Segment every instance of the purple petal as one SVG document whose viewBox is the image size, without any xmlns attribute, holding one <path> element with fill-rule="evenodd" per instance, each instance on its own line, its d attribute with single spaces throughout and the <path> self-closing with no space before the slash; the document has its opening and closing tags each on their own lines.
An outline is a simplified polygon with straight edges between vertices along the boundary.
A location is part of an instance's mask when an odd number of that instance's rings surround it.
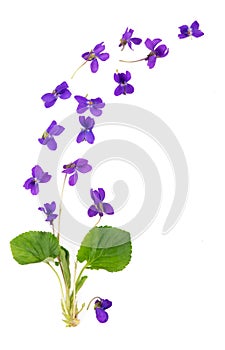
<svg viewBox="0 0 225 350">
<path fill-rule="evenodd" d="M 50 137 L 46 137 L 48 138 L 39 138 L 38 140 L 42 145 L 46 145 L 49 141 Z"/>
<path fill-rule="evenodd" d="M 91 217 L 96 216 L 98 214 L 98 210 L 97 209 L 94 205 L 90 205 L 92 206 L 88 209 L 88 216 Z"/>
<path fill-rule="evenodd" d="M 66 90 L 58 96 L 62 99 L 66 99 L 70 98 L 72 94 L 69 90 Z"/>
<path fill-rule="evenodd" d="M 180 39 L 187 38 L 189 36 L 186 34 L 178 34 L 178 36 Z"/>
<path fill-rule="evenodd" d="M 156 62 L 156 57 L 154 54 L 152 57 L 151 55 L 148 59 L 148 63 L 147 63 L 150 69 L 154 67 Z"/>
<path fill-rule="evenodd" d="M 88 164 L 84 165 L 82 167 L 78 167 L 77 170 L 82 173 L 86 173 L 92 170 L 92 166 Z"/>
<path fill-rule="evenodd" d="M 47 145 L 47 146 L 50 150 L 54 150 L 53 151 L 57 149 L 57 144 L 54 138 L 52 137 L 51 137 L 48 142 Z"/>
<path fill-rule="evenodd" d="M 56 214 L 50 214 L 46 217 L 48 218 L 44 221 L 51 222 L 57 218 L 59 216 Z"/>
<path fill-rule="evenodd" d="M 96 73 L 98 70 L 98 63 L 97 59 L 94 59 L 91 63 L 91 69 L 92 73 Z"/>
<path fill-rule="evenodd" d="M 128 40 L 128 45 L 131 50 L 133 50 L 132 45 L 131 39 L 129 42 Z"/>
<path fill-rule="evenodd" d="M 85 131 L 81 131 L 78 135 L 76 141 L 78 143 L 80 143 L 84 141 L 85 139 Z"/>
<path fill-rule="evenodd" d="M 32 175 L 33 177 L 39 179 L 40 181 L 40 179 L 43 175 L 44 172 L 43 172 L 42 168 L 38 165 L 37 165 L 33 167 L 32 170 Z"/>
<path fill-rule="evenodd" d="M 154 50 L 154 46 L 152 41 L 148 38 L 147 38 L 145 42 L 145 46 L 150 50 L 152 50 L 150 51 Z"/>
<path fill-rule="evenodd" d="M 193 30 L 192 36 L 196 37 L 197 38 L 202 36 L 205 34 L 200 30 L 195 30 L 194 32 Z"/>
<path fill-rule="evenodd" d="M 69 177 L 69 184 L 70 186 L 74 186 L 76 183 L 78 179 L 78 174 L 76 171 L 74 174 Z"/>
<path fill-rule="evenodd" d="M 119 74 L 118 73 L 114 73 L 114 79 L 117 83 L 121 83 L 120 82 Z"/>
<path fill-rule="evenodd" d="M 49 135 L 56 124 L 57 126 L 57 123 L 54 119 L 50 125 L 46 130 L 46 131 Z"/>
<path fill-rule="evenodd" d="M 105 45 L 102 44 L 105 42 L 101 42 L 101 43 L 96 45 L 93 50 L 96 55 L 97 55 L 105 49 Z"/>
<path fill-rule="evenodd" d="M 86 159 L 80 158 L 78 159 L 74 162 L 74 163 L 76 167 L 81 167 L 87 164 L 88 162 L 88 160 Z"/>
<path fill-rule="evenodd" d="M 131 73 L 128 71 L 126 71 L 126 79 L 125 79 L 127 83 L 131 78 Z"/>
<path fill-rule="evenodd" d="M 187 36 L 188 36 L 188 32 L 189 28 L 187 25 L 183 25 L 179 27 L 181 34 L 183 34 Z"/>
<path fill-rule="evenodd" d="M 81 57 L 85 59 L 86 60 L 88 60 L 91 53 L 92 52 L 85 52 L 84 55 L 83 53 Z"/>
<path fill-rule="evenodd" d="M 112 306 L 112 302 L 111 301 L 107 299 L 103 299 L 101 302 L 101 307 L 105 310 L 111 307 Z"/>
<path fill-rule="evenodd" d="M 109 54 L 107 53 L 101 53 L 103 54 L 99 54 L 98 57 L 100 60 L 105 61 L 108 59 L 109 59 Z"/>
<path fill-rule="evenodd" d="M 95 204 L 98 205 L 101 201 L 100 196 L 98 191 L 94 190 L 91 189 L 90 192 L 91 197 Z"/>
<path fill-rule="evenodd" d="M 86 105 L 88 100 L 86 99 L 88 98 L 78 95 L 74 96 L 74 97 L 79 104 L 82 103 Z"/>
<path fill-rule="evenodd" d="M 88 110 L 88 106 L 85 104 L 86 105 L 82 104 L 79 104 L 76 111 L 78 112 L 76 113 L 82 114 L 86 111 Z"/>
<path fill-rule="evenodd" d="M 134 38 L 130 39 L 131 41 L 132 42 L 136 45 L 137 45 L 141 44 L 142 40 L 143 39 L 137 38 Z"/>
<path fill-rule="evenodd" d="M 154 49 L 155 49 L 155 48 L 162 40 L 158 38 L 157 39 L 153 39 L 152 41 Z"/>
<path fill-rule="evenodd" d="M 103 203 L 103 209 L 104 213 L 109 214 L 107 215 L 111 215 L 114 214 L 114 210 L 112 206 L 111 205 L 107 203 Z"/>
<path fill-rule="evenodd" d="M 103 201 L 105 197 L 105 192 L 103 188 L 98 188 L 99 197 L 101 201 Z"/>
<path fill-rule="evenodd" d="M 126 93 L 129 94 L 133 93 L 134 92 L 134 88 L 131 84 L 127 84 L 126 87 Z"/>
<path fill-rule="evenodd" d="M 66 129 L 64 127 L 59 125 L 55 125 L 52 129 L 51 131 L 51 135 L 58 136 Z"/>
<path fill-rule="evenodd" d="M 52 209 L 52 203 L 45 203 L 44 206 L 46 210 L 47 215 L 48 214 L 54 212 L 54 211 L 56 207 L 56 204 L 54 209 L 54 205 Z M 53 203 L 55 203 L 54 201 Z"/>
<path fill-rule="evenodd" d="M 86 121 L 85 117 L 86 116 L 79 116 L 79 120 L 80 124 L 84 127 L 86 127 L 86 124 L 85 119 Z"/>
<path fill-rule="evenodd" d="M 96 316 L 97 320 L 101 323 L 104 323 L 108 321 L 108 316 L 107 312 L 100 308 L 96 308 L 95 310 L 96 312 Z"/>
<path fill-rule="evenodd" d="M 37 209 L 45 213 L 45 211 L 44 207 L 40 207 Z"/>
<path fill-rule="evenodd" d="M 190 28 L 194 31 L 199 29 L 199 23 L 196 21 L 195 21 L 191 24 Z"/>
<path fill-rule="evenodd" d="M 65 92 L 63 90 L 67 89 L 68 87 L 68 85 L 65 81 L 63 82 L 55 88 L 56 93 L 59 94 Z"/>
<path fill-rule="evenodd" d="M 101 115 L 102 113 L 103 112 L 99 109 L 98 109 L 94 106 L 90 108 L 90 110 L 91 114 L 97 117 Z"/>
<path fill-rule="evenodd" d="M 161 58 L 166 56 L 167 55 L 169 51 L 166 45 L 162 45 L 158 46 L 155 50 L 156 55 Z"/>
<path fill-rule="evenodd" d="M 49 182 L 52 176 L 50 175 L 46 172 L 45 172 L 39 180 L 40 183 L 44 183 Z"/>
<path fill-rule="evenodd" d="M 116 96 L 117 96 L 121 95 L 124 91 L 123 87 L 120 85 L 115 89 L 114 94 Z"/>
<path fill-rule="evenodd" d="M 32 195 L 37 195 L 39 192 L 39 187 L 38 183 L 33 183 L 35 184 L 31 185 L 31 189 L 30 187 Z"/>
<path fill-rule="evenodd" d="M 87 117 L 85 122 L 87 130 L 88 129 L 92 129 L 94 127 L 95 123 L 94 119 L 90 117 Z"/>
<path fill-rule="evenodd" d="M 44 105 L 47 109 L 48 108 L 54 105 L 57 99 L 57 98 L 54 94 L 48 93 L 46 94 L 41 97 L 43 101 L 45 101 Z"/>
<path fill-rule="evenodd" d="M 34 179 L 32 178 L 30 178 L 26 180 L 23 186 L 25 189 L 30 189 L 32 184 L 33 182 L 34 184 Z"/>
<path fill-rule="evenodd" d="M 91 130 L 87 130 L 86 132 L 85 130 L 85 139 L 89 144 L 93 144 L 95 139 L 95 137 L 92 131 Z"/>
</svg>

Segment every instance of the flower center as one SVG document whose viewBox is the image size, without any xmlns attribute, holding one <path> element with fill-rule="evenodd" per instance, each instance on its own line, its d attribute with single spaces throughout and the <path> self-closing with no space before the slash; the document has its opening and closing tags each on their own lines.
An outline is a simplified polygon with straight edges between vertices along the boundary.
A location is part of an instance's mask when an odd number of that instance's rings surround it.
<svg viewBox="0 0 225 350">
<path fill-rule="evenodd" d="M 67 169 L 70 168 L 75 168 L 76 167 L 74 163 L 71 163 L 65 166 Z"/>
<path fill-rule="evenodd" d="M 92 52 L 90 52 L 90 54 L 87 60 L 90 61 L 94 59 L 95 58 L 96 58 L 95 54 Z"/>
<path fill-rule="evenodd" d="M 192 29 L 190 27 L 187 32 L 188 36 L 191 36 L 192 34 Z"/>
<path fill-rule="evenodd" d="M 44 139 L 48 138 L 49 134 L 47 131 L 45 131 L 42 136 L 43 140 Z"/>
</svg>

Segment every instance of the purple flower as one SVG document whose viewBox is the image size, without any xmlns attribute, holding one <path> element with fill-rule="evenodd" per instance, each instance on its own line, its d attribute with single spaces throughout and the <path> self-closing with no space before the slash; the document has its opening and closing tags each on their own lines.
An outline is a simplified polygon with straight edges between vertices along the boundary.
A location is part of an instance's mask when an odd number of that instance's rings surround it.
<svg viewBox="0 0 225 350">
<path fill-rule="evenodd" d="M 44 207 L 39 207 L 38 210 L 43 211 L 46 215 L 47 217 L 45 221 L 51 222 L 50 223 L 51 226 L 53 224 L 53 220 L 57 218 L 58 216 L 57 214 L 53 214 L 53 213 L 56 209 L 56 203 L 54 201 L 51 203 L 46 203 L 45 202 Z"/>
<path fill-rule="evenodd" d="M 52 122 L 50 125 L 43 134 L 41 139 L 40 137 L 38 140 L 42 145 L 47 145 L 47 147 L 51 150 L 56 150 L 57 148 L 57 144 L 54 138 L 54 136 L 57 136 L 61 134 L 65 129 L 65 128 L 59 125 L 57 125 L 56 121 L 52 121 Z"/>
<path fill-rule="evenodd" d="M 120 40 L 119 48 L 120 47 L 122 46 L 121 52 L 125 47 L 127 43 L 129 47 L 132 51 L 132 43 L 136 45 L 137 45 L 141 44 L 142 40 L 143 39 L 137 38 L 132 38 L 132 37 L 134 30 L 130 29 L 126 28 L 126 30 L 124 34 L 123 34 L 121 39 Z"/>
<path fill-rule="evenodd" d="M 48 93 L 44 94 L 41 98 L 44 102 L 45 107 L 48 108 L 54 105 L 58 97 L 62 99 L 66 99 L 70 98 L 71 94 L 71 92 L 66 88 L 68 88 L 68 84 L 65 82 L 63 82 L 55 88 L 52 93 Z"/>
<path fill-rule="evenodd" d="M 25 181 L 23 187 L 28 190 L 30 189 L 32 194 L 33 195 L 37 195 L 39 192 L 39 183 L 45 183 L 49 182 L 52 176 L 42 170 L 42 168 L 38 165 L 37 165 L 32 168 L 32 177 Z"/>
<path fill-rule="evenodd" d="M 99 98 L 91 99 L 87 99 L 87 98 L 82 96 L 76 95 L 74 97 L 78 103 L 79 103 L 76 111 L 78 112 L 76 113 L 83 113 L 89 109 L 92 115 L 93 115 L 96 117 L 100 116 L 102 114 L 102 110 L 101 109 L 105 107 L 105 103 L 103 103 L 102 99 L 98 97 Z"/>
<path fill-rule="evenodd" d="M 179 27 L 180 31 L 181 34 L 178 34 L 178 37 L 181 39 L 186 38 L 190 36 L 193 36 L 197 38 L 202 36 L 205 34 L 200 30 L 199 29 L 199 23 L 196 21 L 194 21 L 189 28 L 187 25 L 183 25 Z"/>
<path fill-rule="evenodd" d="M 77 143 L 79 143 L 85 140 L 86 141 L 90 144 L 93 144 L 95 139 L 95 137 L 92 131 L 93 128 L 95 123 L 94 119 L 90 117 L 85 118 L 85 116 L 79 116 L 79 119 L 80 123 L 83 127 L 77 137 Z"/>
<path fill-rule="evenodd" d="M 100 301 L 98 298 L 95 302 L 94 308 L 96 313 L 96 317 L 97 319 L 100 323 L 104 323 L 108 321 L 108 314 L 105 310 L 111 307 L 112 306 L 112 302 L 107 299 L 104 299 L 100 298 Z"/>
<path fill-rule="evenodd" d="M 150 40 L 148 37 L 145 42 L 146 47 L 151 51 L 148 55 L 145 60 L 146 60 L 149 62 L 147 63 L 150 69 L 154 67 L 156 62 L 156 59 L 159 58 L 166 57 L 169 52 L 169 50 L 165 44 L 157 46 L 157 45 L 163 40 L 159 39 Z"/>
<path fill-rule="evenodd" d="M 78 172 L 82 173 L 86 173 L 92 170 L 92 167 L 89 163 L 88 165 L 88 160 L 80 158 L 75 161 L 67 165 L 65 165 L 63 166 L 64 170 L 61 172 L 63 173 L 72 175 L 69 178 L 69 184 L 70 186 L 74 186 L 76 183 L 78 179 Z"/>
<path fill-rule="evenodd" d="M 94 49 L 89 52 L 84 52 L 86 53 L 82 54 L 82 58 L 83 58 L 87 61 L 91 61 L 91 69 L 92 73 L 96 73 L 98 70 L 99 65 L 98 64 L 98 60 L 96 59 L 99 59 L 103 61 L 105 61 L 110 58 L 108 53 L 105 53 L 101 52 L 105 50 L 105 45 L 102 44 L 105 42 L 101 42 L 94 47 Z"/>
<path fill-rule="evenodd" d="M 115 89 L 114 94 L 116 96 L 118 96 L 122 94 L 127 95 L 125 94 L 130 94 L 134 92 L 134 87 L 130 84 L 126 83 L 131 79 L 131 75 L 129 71 L 126 71 L 126 73 L 115 73 L 114 76 L 114 80 L 119 84 L 117 88 Z"/>
<path fill-rule="evenodd" d="M 97 190 L 92 190 L 91 188 L 90 193 L 91 197 L 94 202 L 94 205 L 91 205 L 89 209 L 88 210 L 88 216 L 91 217 L 96 216 L 98 213 L 101 218 L 103 215 L 103 213 L 110 215 L 114 214 L 114 210 L 111 205 L 107 203 L 103 203 L 103 201 L 105 197 L 105 192 L 103 188 L 98 188 L 98 192 Z"/>
</svg>

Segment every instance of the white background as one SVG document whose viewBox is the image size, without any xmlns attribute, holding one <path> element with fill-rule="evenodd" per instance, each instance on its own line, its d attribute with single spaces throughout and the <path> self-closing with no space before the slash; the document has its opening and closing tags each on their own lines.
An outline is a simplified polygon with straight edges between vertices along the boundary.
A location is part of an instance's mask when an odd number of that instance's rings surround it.
<svg viewBox="0 0 225 350">
<path fill-rule="evenodd" d="M 165 349 L 224 349 L 225 305 L 225 286 L 224 177 L 224 58 L 222 1 L 216 0 L 212 2 L 190 0 L 186 2 L 176 0 L 151 2 L 141 0 L 137 2 L 125 1 L 114 2 L 86 1 L 81 2 L 65 0 L 9 1 L 1 5 L 1 84 L 1 179 L 0 292 L 1 346 L 5 349 L 71 349 L 75 348 L 110 349 L 136 348 L 160 350 Z M 38 156 L 40 149 L 37 139 L 53 119 L 60 120 L 74 112 L 75 105 L 73 99 L 58 102 L 49 110 L 44 109 L 40 97 L 64 80 L 68 81 L 74 94 L 86 94 L 104 97 L 105 102 L 123 102 L 146 108 L 164 120 L 173 131 L 182 145 L 188 163 L 190 175 L 190 190 L 185 212 L 176 226 L 166 237 L 160 233 L 170 205 L 166 198 L 174 193 L 170 175 L 171 170 L 162 153 L 158 159 L 164 192 L 162 209 L 149 231 L 133 242 L 133 255 L 131 265 L 121 273 L 92 272 L 83 292 L 81 302 L 97 295 L 111 299 L 114 306 L 109 310 L 110 318 L 108 323 L 102 325 L 97 322 L 93 311 L 85 312 L 78 328 L 67 329 L 62 322 L 57 281 L 45 265 L 21 266 L 14 261 L 10 253 L 9 242 L 16 235 L 31 229 L 49 230 L 37 208 L 37 202 L 22 186 Z M 144 62 L 129 67 L 135 73 L 132 81 L 136 89 L 132 96 L 113 97 L 115 85 L 112 76 L 117 68 L 122 71 L 128 67 L 118 63 L 121 53 L 118 48 L 118 42 L 127 25 L 135 30 L 135 35 L 144 39 L 160 37 L 170 49 L 169 55 L 158 62 L 153 70 L 149 70 Z M 106 43 L 107 52 L 111 52 L 111 60 L 101 63 L 99 71 L 96 75 L 91 74 L 88 65 L 84 67 L 71 82 L 69 78 L 73 71 L 82 61 L 80 55 L 102 41 Z M 178 26 L 191 23 L 197 19 L 206 35 L 202 38 L 178 40 Z M 145 54 L 146 50 L 142 47 L 133 53 L 127 49 L 122 58 L 139 58 L 139 52 Z M 109 182 L 108 189 L 110 195 L 111 187 Z"/>
</svg>

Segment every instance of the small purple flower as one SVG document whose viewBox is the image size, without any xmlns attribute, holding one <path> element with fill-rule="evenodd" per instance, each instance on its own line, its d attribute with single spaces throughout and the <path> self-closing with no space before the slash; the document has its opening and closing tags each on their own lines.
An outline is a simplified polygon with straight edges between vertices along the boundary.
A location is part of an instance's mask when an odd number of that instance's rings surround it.
<svg viewBox="0 0 225 350">
<path fill-rule="evenodd" d="M 76 95 L 74 97 L 78 103 L 77 112 L 78 113 L 83 113 L 88 110 L 90 110 L 91 114 L 95 116 L 96 117 L 100 116 L 102 114 L 102 110 L 101 109 L 105 107 L 105 104 L 100 97 L 93 99 L 87 99 L 87 98 L 82 96 Z"/>
<path fill-rule="evenodd" d="M 178 36 L 180 39 L 186 38 L 190 36 L 193 36 L 197 38 L 203 36 L 204 34 L 199 28 L 199 23 L 196 21 L 194 21 L 189 28 L 187 25 L 183 25 L 179 27 L 180 31 L 180 35 L 179 33 Z"/>
<path fill-rule="evenodd" d="M 151 51 L 148 55 L 145 60 L 149 61 L 148 62 L 147 65 L 148 65 L 150 69 L 154 67 L 156 62 L 157 57 L 158 58 L 161 58 L 167 56 L 169 52 L 169 50 L 165 44 L 157 46 L 157 45 L 163 40 L 159 39 L 150 40 L 148 37 L 145 42 L 146 47 Z"/>
<path fill-rule="evenodd" d="M 45 202 L 44 207 L 39 207 L 38 210 L 43 211 L 46 215 L 47 217 L 45 221 L 51 222 L 50 223 L 51 226 L 53 224 L 53 220 L 55 220 L 58 216 L 57 214 L 53 214 L 53 213 L 56 209 L 56 203 L 54 201 L 51 203 L 46 203 Z"/>
<path fill-rule="evenodd" d="M 59 125 L 57 125 L 56 121 L 52 121 L 52 122 L 50 125 L 43 134 L 41 139 L 40 137 L 38 140 L 42 145 L 47 145 L 47 147 L 51 150 L 56 150 L 57 148 L 57 144 L 54 138 L 54 136 L 57 136 L 61 134 L 65 129 L 65 128 Z"/>
<path fill-rule="evenodd" d="M 127 43 L 129 47 L 132 51 L 132 43 L 136 45 L 140 45 L 142 41 L 142 39 L 138 38 L 132 38 L 132 37 L 134 30 L 126 28 L 126 30 L 124 34 L 123 34 L 121 39 L 120 40 L 119 48 L 120 47 L 122 46 L 121 52 L 125 47 Z"/>
<path fill-rule="evenodd" d="M 80 123 L 83 127 L 77 137 L 77 143 L 79 143 L 85 140 L 86 141 L 90 144 L 93 144 L 95 139 L 95 137 L 92 131 L 93 127 L 94 127 L 95 123 L 94 119 L 90 117 L 85 118 L 85 116 L 79 116 L 79 119 Z"/>
<path fill-rule="evenodd" d="M 37 195 L 39 192 L 39 183 L 45 183 L 49 182 L 52 176 L 42 170 L 42 168 L 38 165 L 37 165 L 32 168 L 32 177 L 25 181 L 23 187 L 28 190 L 30 189 L 32 194 L 33 195 Z"/>
<path fill-rule="evenodd" d="M 68 84 L 65 82 L 63 82 L 55 88 L 52 93 L 48 93 L 44 94 L 41 98 L 44 102 L 45 107 L 48 108 L 54 105 L 58 97 L 62 99 L 66 99 L 70 98 L 71 94 L 71 93 L 68 89 Z"/>
<path fill-rule="evenodd" d="M 118 96 L 122 94 L 127 95 L 125 94 L 130 94 L 134 92 L 134 87 L 130 84 L 128 84 L 128 82 L 131 78 L 131 75 L 129 71 L 126 71 L 126 73 L 115 73 L 114 76 L 114 80 L 119 84 L 117 88 L 115 89 L 114 94 L 116 96 Z"/>
<path fill-rule="evenodd" d="M 67 165 L 65 165 L 63 166 L 64 170 L 61 172 L 63 173 L 72 175 L 69 178 L 69 184 L 70 186 L 74 186 L 76 183 L 78 179 L 78 172 L 82 173 L 86 173 L 92 170 L 92 167 L 89 163 L 88 165 L 88 160 L 80 158 L 75 161 Z"/>
<path fill-rule="evenodd" d="M 105 310 L 111 307 L 112 306 L 112 302 L 110 300 L 106 299 L 99 298 L 101 299 L 99 300 L 98 298 L 95 302 L 94 308 L 96 313 L 96 317 L 97 319 L 100 323 L 104 323 L 108 321 L 108 314 Z"/>
<path fill-rule="evenodd" d="M 92 73 L 96 73 L 97 72 L 99 67 L 97 58 L 103 61 L 105 61 L 110 58 L 108 53 L 105 53 L 101 52 L 105 50 L 105 45 L 102 44 L 105 42 L 101 42 L 94 47 L 94 49 L 89 52 L 84 52 L 86 53 L 82 54 L 82 58 L 86 60 L 87 61 L 91 61 L 91 65 L 90 65 Z"/>
<path fill-rule="evenodd" d="M 91 217 L 96 216 L 98 213 L 101 218 L 103 215 L 103 213 L 110 215 L 114 214 L 114 210 L 111 205 L 107 203 L 103 203 L 103 201 L 105 197 L 105 192 L 103 188 L 98 188 L 98 191 L 96 190 L 91 189 L 90 192 L 91 197 L 94 202 L 94 205 L 91 205 L 89 209 L 88 210 L 88 216 Z"/>
</svg>

